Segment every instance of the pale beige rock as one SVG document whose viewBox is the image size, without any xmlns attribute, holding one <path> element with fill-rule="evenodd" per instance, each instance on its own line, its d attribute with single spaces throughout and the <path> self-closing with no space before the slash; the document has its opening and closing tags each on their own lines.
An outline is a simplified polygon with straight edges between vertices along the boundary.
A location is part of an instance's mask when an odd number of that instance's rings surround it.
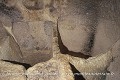
<svg viewBox="0 0 120 80">
<path fill-rule="evenodd" d="M 107 69 L 112 61 L 113 59 L 113 57 L 111 51 L 108 51 L 108 52 L 101 55 L 99 55 L 95 57 L 91 57 L 87 59 L 84 59 L 71 56 L 67 55 L 68 57 L 68 59 L 72 65 L 74 65 L 76 69 L 82 73 L 83 73 L 84 78 L 87 80 L 105 80 L 106 76 L 107 75 L 103 75 L 107 73 Z M 97 72 L 98 75 L 96 75 Z"/>
<path fill-rule="evenodd" d="M 0 61 L 0 80 L 26 80 L 25 71 L 26 71 L 24 67 L 20 65 L 13 64 L 8 62 L 2 61 Z"/>
<path fill-rule="evenodd" d="M 67 63 L 58 59 L 56 59 L 52 58 L 52 59 L 46 62 L 36 64 L 36 65 L 28 69 L 27 72 L 28 75 L 26 76 L 28 77 L 27 80 L 74 80 L 72 70 L 71 72 L 71 68 L 69 64 L 70 63 Z"/>
</svg>

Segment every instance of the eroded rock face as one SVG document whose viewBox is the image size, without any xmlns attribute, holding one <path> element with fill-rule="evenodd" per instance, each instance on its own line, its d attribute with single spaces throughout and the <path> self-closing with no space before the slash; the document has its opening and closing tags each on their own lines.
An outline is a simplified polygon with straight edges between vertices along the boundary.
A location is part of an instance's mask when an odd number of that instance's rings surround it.
<svg viewBox="0 0 120 80">
<path fill-rule="evenodd" d="M 99 4 L 100 8 L 99 15 L 100 16 L 98 22 L 98 24 L 96 32 L 94 44 L 92 54 L 94 56 L 99 54 L 102 53 L 106 52 L 109 48 L 111 48 L 114 43 L 118 40 L 120 39 L 120 30 L 119 32 L 120 28 L 119 25 L 120 17 L 118 17 L 120 14 L 119 15 L 120 10 L 119 9 L 120 5 L 118 5 L 120 2 L 118 1 L 117 3 L 117 0 L 112 0 L 110 1 L 105 0 L 100 3 L 102 4 Z M 108 4 L 105 3 L 108 2 Z M 115 3 L 113 2 L 115 1 Z"/>
<path fill-rule="evenodd" d="M 0 61 L 0 80 L 26 80 L 25 71 L 26 71 L 24 67 L 20 65 L 14 64 L 8 62 L 2 61 Z"/>
<path fill-rule="evenodd" d="M 59 27 L 60 33 L 63 43 L 70 51 L 77 52 L 81 52 L 88 55 L 92 46 L 91 41 L 92 35 L 93 37 L 96 29 L 97 24 L 96 19 L 97 21 L 97 7 L 98 9 L 96 2 L 94 0 L 90 2 L 89 2 L 86 0 L 70 0 L 63 4 L 66 6 L 63 6 L 61 12 L 61 16 L 58 23 L 59 23 Z"/>
<path fill-rule="evenodd" d="M 86 80 L 105 80 L 106 75 L 96 75 L 97 72 L 97 74 L 99 73 L 103 73 L 107 74 L 107 67 L 109 66 L 112 59 L 112 55 L 111 52 L 110 52 L 103 54 L 96 57 L 92 57 L 86 60 L 86 59 L 79 58 L 68 55 L 60 54 L 62 53 L 57 53 L 56 56 L 55 56 L 50 60 L 45 62 L 39 63 L 28 69 L 27 72 L 21 72 L 17 71 L 15 72 L 13 71 L 14 76 L 6 77 L 9 79 L 14 79 L 12 78 L 16 79 L 15 74 L 15 73 L 20 76 L 18 73 L 25 74 L 21 77 L 27 76 L 27 80 L 50 80 L 48 79 L 57 80 L 55 79 L 60 80 L 74 80 L 74 77 L 72 72 L 71 69 L 69 62 L 75 66 L 77 70 L 78 69 L 81 73 L 82 72 L 83 75 Z M 3 68 L 9 70 L 6 72 L 10 73 L 9 72 L 12 68 L 11 69 L 10 65 L 15 69 L 16 67 L 12 64 L 7 62 L 1 61 L 0 65 L 1 69 L 0 69 L 3 74 L 2 70 L 5 71 Z M 8 65 L 4 65 L 4 68 L 3 66 L 3 63 L 5 63 Z M 20 80 L 24 80 L 24 78 L 20 78 Z M 87 73 L 91 74 L 92 75 L 84 74 Z M 19 68 L 19 70 L 24 70 L 20 68 Z M 19 78 L 18 76 L 17 78 Z"/>
<path fill-rule="evenodd" d="M 84 78 L 87 80 L 106 80 L 106 77 L 108 73 L 107 69 L 112 61 L 113 57 L 111 52 L 109 50 L 109 52 L 102 54 L 104 55 L 98 55 L 100 56 L 93 57 L 86 59 L 85 59 L 74 57 L 67 55 L 70 62 L 72 64 L 76 67 L 76 69 L 82 73 L 83 73 Z"/>
<path fill-rule="evenodd" d="M 0 29 L 0 56 L 1 54 L 0 59 L 7 60 L 15 61 L 22 62 L 23 62 L 22 56 L 23 57 L 19 47 L 17 43 L 12 36 L 12 35 L 9 34 L 3 26 L 1 22 Z"/>
<path fill-rule="evenodd" d="M 28 75 L 28 80 L 32 80 L 36 79 L 45 80 L 49 79 L 56 80 L 74 80 L 72 75 L 65 75 L 65 73 L 72 73 L 69 62 L 75 66 L 77 70 L 84 73 L 85 72 L 91 73 L 94 72 L 98 73 L 107 72 L 107 67 L 109 71 L 115 73 L 115 75 L 107 76 L 102 75 L 94 76 L 85 76 L 83 75 L 86 80 L 105 80 L 105 76 L 107 80 L 119 80 L 120 78 L 118 77 L 119 71 L 119 46 L 115 47 L 112 51 L 113 54 L 111 56 L 111 52 L 105 54 L 119 38 L 120 31 L 119 24 L 120 19 L 119 18 L 119 1 L 115 0 L 97 0 L 99 1 L 93 0 L 61 0 L 63 1 L 57 0 L 1 0 L 0 3 L 0 55 L 0 59 L 28 63 L 32 65 L 37 64 L 27 70 Z M 93 57 L 86 59 L 81 58 L 68 55 L 64 55 L 68 52 L 70 52 L 79 55 L 79 53 L 85 54 L 84 56 L 88 55 Z M 57 70 L 58 75 L 54 76 L 55 75 L 49 76 L 38 76 L 33 73 L 39 72 L 43 73 L 56 72 Z M 58 37 L 62 38 L 61 39 L 61 43 L 70 51 L 63 51 L 65 54 L 60 52 L 58 41 L 59 43 Z M 110 66 L 111 60 L 113 56 L 116 57 Z M 57 28 L 58 26 L 59 36 L 57 34 Z M 10 64 L 15 68 L 14 64 Z M 19 80 L 25 79 L 24 78 L 20 78 Z M 95 57 L 100 54 L 101 56 Z M 119 40 L 118 42 L 115 44 L 119 44 Z M 13 80 L 17 79 L 9 78 Z M 24 70 L 20 68 L 21 71 Z M 0 63 L 2 65 L 4 63 Z M 8 68 L 6 71 L 10 69 Z M 64 49 L 64 47 L 61 48 Z M 1 70 L 4 68 L 0 69 Z"/>
<path fill-rule="evenodd" d="M 64 62 L 60 60 L 56 59 L 52 58 L 54 59 L 52 59 L 48 61 L 43 63 L 39 63 L 32 67 L 27 70 L 28 78 L 27 80 L 74 80 L 72 70 L 71 72 L 71 68 L 68 62 Z"/>
<path fill-rule="evenodd" d="M 13 24 L 13 30 L 12 28 L 13 34 L 14 34 L 19 45 L 21 49 L 26 63 L 33 64 L 33 65 L 39 62 L 42 62 L 48 60 L 52 57 L 52 54 L 50 54 L 51 50 L 51 42 L 52 38 L 51 40 L 52 34 L 51 36 L 52 32 L 51 34 L 52 30 L 52 26 L 54 26 L 54 23 L 50 21 L 37 21 L 35 22 L 18 22 Z M 49 30 L 47 33 L 46 29 Z M 34 58 L 32 60 L 32 57 L 36 57 Z M 44 56 L 42 59 L 41 56 Z M 48 23 L 47 25 L 45 24 Z M 40 58 L 39 60 L 37 59 Z"/>
<path fill-rule="evenodd" d="M 112 79 L 116 80 L 120 79 L 120 77 L 118 76 L 120 73 L 119 65 L 120 65 L 119 61 L 120 59 L 120 53 L 119 55 L 120 49 L 120 40 L 118 40 L 114 46 L 112 50 L 113 53 L 116 53 L 113 55 L 115 58 L 111 64 L 108 69 L 108 71 L 109 71 L 114 75 L 108 75 L 106 79 L 107 80 L 114 80 Z"/>
</svg>

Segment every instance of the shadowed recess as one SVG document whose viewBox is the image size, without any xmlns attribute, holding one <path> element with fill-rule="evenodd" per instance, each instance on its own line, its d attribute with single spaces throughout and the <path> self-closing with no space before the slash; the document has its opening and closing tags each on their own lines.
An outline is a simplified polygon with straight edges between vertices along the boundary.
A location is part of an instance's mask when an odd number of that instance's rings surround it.
<svg viewBox="0 0 120 80">
<path fill-rule="evenodd" d="M 74 75 L 75 80 L 86 80 L 76 68 L 71 64 L 70 65 L 72 69 L 72 71 Z"/>
<path fill-rule="evenodd" d="M 4 60 L 2 61 L 9 62 L 15 64 L 21 65 L 25 67 L 27 69 L 32 66 L 30 64 L 17 62 L 15 61 Z"/>
</svg>

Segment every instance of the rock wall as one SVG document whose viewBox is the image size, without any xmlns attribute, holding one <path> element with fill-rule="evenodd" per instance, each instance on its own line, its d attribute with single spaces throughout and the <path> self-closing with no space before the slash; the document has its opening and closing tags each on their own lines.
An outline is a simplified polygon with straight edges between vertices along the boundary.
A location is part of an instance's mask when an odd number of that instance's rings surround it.
<svg viewBox="0 0 120 80">
<path fill-rule="evenodd" d="M 1 0 L 0 3 L 0 59 L 2 60 L 17 61 L 15 62 L 26 63 L 32 65 L 39 63 L 37 68 L 42 67 L 42 68 L 48 64 L 52 65 L 52 68 L 54 65 L 50 63 L 52 58 L 56 57 L 56 52 L 57 52 L 64 55 L 63 57 L 64 59 L 65 54 L 71 55 L 74 58 L 73 63 L 77 60 L 81 60 L 82 57 L 86 60 L 81 64 L 77 65 L 78 66 L 84 65 L 84 62 L 93 60 L 94 64 L 98 64 L 95 62 L 95 58 L 99 61 L 97 56 L 101 55 L 105 55 L 105 53 L 111 49 L 112 55 L 114 58 L 113 62 L 112 62 L 109 67 L 108 65 L 111 61 L 107 63 L 108 62 L 104 63 L 108 66 L 103 68 L 103 72 L 106 71 L 112 72 L 115 74 L 113 75 L 104 77 L 104 79 L 109 80 L 118 80 L 120 79 L 119 75 L 120 71 L 119 66 L 120 65 L 119 60 L 119 53 L 120 41 L 119 43 L 120 35 L 120 26 L 119 28 L 120 22 L 120 9 L 119 11 L 120 5 L 119 7 L 120 1 L 118 0 Z M 103 78 L 101 77 L 94 78 L 93 76 L 87 78 L 84 76 L 86 80 L 103 80 Z M 85 64 L 85 68 L 89 70 L 89 68 L 87 64 Z M 32 68 L 30 68 L 30 73 L 34 72 L 34 68 L 32 72 Z M 66 64 L 70 66 L 69 62 L 71 61 L 67 61 Z M 101 59 L 103 59 L 108 60 L 106 56 Z M 55 59 L 55 64 L 59 65 L 56 60 Z M 62 65 L 61 67 L 66 67 L 58 60 Z M 95 71 L 92 69 L 90 69 L 90 72 Z M 81 69 L 77 68 L 81 73 Z M 38 77 L 34 77 L 32 78 L 38 79 Z M 99 72 L 99 69 L 96 69 L 97 72 Z M 61 71 L 62 68 L 60 68 L 61 69 L 57 71 Z M 70 67 L 69 70 L 73 70 Z M 75 66 L 76 67 L 76 64 L 72 64 Z M 61 80 L 62 78 L 61 77 L 59 76 Z M 48 78 L 43 79 L 47 80 Z M 54 41 L 54 39 L 56 40 L 58 41 Z M 56 42 L 55 44 L 54 46 L 54 42 Z M 35 69 L 37 69 L 36 67 L 35 65 Z M 63 69 L 63 73 L 65 72 Z M 71 80 L 73 80 L 72 77 Z M 102 69 L 100 66 L 99 67 Z M 29 68 L 28 71 L 29 73 Z M 32 79 L 31 77 L 30 80 Z M 67 79 L 66 77 L 65 80 Z"/>
</svg>

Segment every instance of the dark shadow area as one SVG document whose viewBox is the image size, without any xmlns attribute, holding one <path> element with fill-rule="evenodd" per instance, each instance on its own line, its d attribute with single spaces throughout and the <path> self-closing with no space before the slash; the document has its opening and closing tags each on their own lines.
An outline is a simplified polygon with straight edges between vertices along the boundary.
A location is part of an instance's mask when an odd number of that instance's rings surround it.
<svg viewBox="0 0 120 80">
<path fill-rule="evenodd" d="M 88 55 L 84 55 L 83 53 L 79 52 L 68 51 L 68 54 L 72 56 L 82 58 L 87 59 L 92 56 Z"/>
<path fill-rule="evenodd" d="M 21 65 L 25 67 L 27 69 L 32 66 L 30 64 L 17 62 L 15 61 L 4 60 L 2 61 L 9 62 L 15 64 Z"/>
<path fill-rule="evenodd" d="M 0 12 L 1 10 L 4 14 L 9 15 L 11 14 L 14 9 L 13 7 L 11 8 L 6 6 L 5 4 L 1 3 L 0 4 Z"/>
<path fill-rule="evenodd" d="M 10 17 L 14 22 L 19 21 L 22 19 L 23 19 L 23 18 L 20 11 L 18 11 L 18 9 L 14 7 L 9 7 L 2 3 L 0 3 L 0 13 L 1 13 L 5 14 L 5 15 Z M 0 15 L 1 15 L 2 14 L 0 14 Z"/>
<path fill-rule="evenodd" d="M 59 31 L 58 27 L 57 26 L 58 36 L 58 42 L 61 53 L 66 54 L 68 54 L 75 57 L 84 58 L 86 59 L 92 56 L 89 55 L 84 55 L 83 53 L 79 52 L 77 52 L 69 51 L 67 47 L 63 44 Z"/>
<path fill-rule="evenodd" d="M 81 71 L 80 73 L 72 64 L 70 64 L 72 71 L 74 75 L 75 80 L 85 80 L 85 78 L 81 75 Z"/>
</svg>

